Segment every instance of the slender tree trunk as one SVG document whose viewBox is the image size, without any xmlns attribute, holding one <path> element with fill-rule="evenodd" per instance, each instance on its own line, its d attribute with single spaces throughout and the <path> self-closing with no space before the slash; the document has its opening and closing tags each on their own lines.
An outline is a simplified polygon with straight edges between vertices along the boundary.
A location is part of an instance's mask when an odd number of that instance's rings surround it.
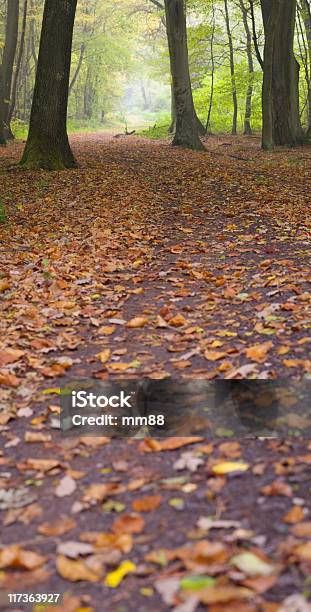
<svg viewBox="0 0 311 612">
<path fill-rule="evenodd" d="M 261 0 L 266 41 L 265 46 L 265 53 L 267 64 L 263 69 L 270 72 L 272 63 L 272 85 L 270 94 L 272 99 L 273 144 L 277 145 L 294 146 L 302 142 L 305 138 L 301 127 L 299 109 L 299 65 L 295 57 L 293 48 L 295 27 L 296 9 L 296 0 Z M 263 102 L 266 107 L 269 103 L 265 96 L 269 94 L 264 92 Z"/>
<path fill-rule="evenodd" d="M 5 38 L 5 42 L 2 61 L 3 71 L 4 90 L 3 109 L 3 118 L 5 126 L 4 128 L 6 133 L 7 138 L 14 138 L 9 125 L 9 112 L 11 97 L 11 92 L 13 73 L 14 60 L 16 51 L 18 35 L 19 9 L 19 0 L 8 0 L 7 5 L 7 12 Z"/>
<path fill-rule="evenodd" d="M 193 100 L 189 68 L 187 39 L 186 20 L 183 0 L 165 0 L 166 23 L 170 60 L 172 79 L 176 109 L 176 129 L 173 141 L 173 145 L 199 150 L 204 149 L 199 137 L 197 119 L 194 107 Z"/>
<path fill-rule="evenodd" d="M 2 64 L 0 64 L 0 145 L 5 145 L 6 143 L 6 138 L 4 124 L 4 106 L 3 102 L 4 98 L 4 86 L 3 71 Z"/>
<path fill-rule="evenodd" d="M 26 29 L 27 13 L 28 0 L 24 0 L 22 27 L 20 40 L 19 47 L 16 64 L 16 67 L 13 79 L 11 98 L 11 102 L 9 112 L 9 122 L 11 122 L 15 109 L 16 100 L 17 92 L 17 86 L 20 69 L 23 55 Z"/>
<path fill-rule="evenodd" d="M 72 42 L 73 30 L 77 0 L 46 0 L 44 10 L 38 62 L 28 137 L 21 163 L 24 168 L 41 168 L 50 170 L 75 167 L 76 163 L 69 144 L 66 125 Z"/>
<path fill-rule="evenodd" d="M 306 133 L 308 138 L 311 138 L 311 10 L 310 3 L 306 0 L 301 0 L 301 11 L 305 29 L 307 42 L 309 60 L 308 79 L 308 124 Z"/>
<path fill-rule="evenodd" d="M 211 66 L 211 86 L 209 104 L 207 117 L 205 131 L 207 133 L 211 131 L 211 116 L 213 103 L 214 93 L 215 68 L 214 47 L 215 31 L 216 27 L 215 14 L 215 7 L 214 0 L 212 0 L 212 33 L 210 39 Z"/>
<path fill-rule="evenodd" d="M 252 133 L 251 125 L 252 103 L 253 86 L 254 72 L 254 65 L 252 51 L 252 37 L 248 21 L 248 13 L 243 0 L 240 0 L 240 4 L 242 15 L 246 38 L 246 49 L 248 62 L 249 76 L 247 91 L 246 96 L 245 110 L 244 125 L 244 134 L 249 135 Z"/>
<path fill-rule="evenodd" d="M 72 90 L 73 89 L 78 77 L 81 67 L 82 67 L 83 59 L 86 47 L 84 43 L 82 43 L 80 49 L 80 53 L 78 63 L 74 74 L 70 82 L 69 89 L 69 95 L 71 94 Z"/>
<path fill-rule="evenodd" d="M 236 87 L 235 71 L 234 56 L 233 42 L 231 29 L 230 24 L 229 12 L 228 7 L 228 0 L 224 0 L 225 10 L 225 16 L 226 26 L 228 38 L 229 47 L 230 65 L 230 69 L 232 89 L 233 110 L 232 129 L 232 134 L 235 135 L 237 134 L 237 121 L 238 107 Z"/>
</svg>

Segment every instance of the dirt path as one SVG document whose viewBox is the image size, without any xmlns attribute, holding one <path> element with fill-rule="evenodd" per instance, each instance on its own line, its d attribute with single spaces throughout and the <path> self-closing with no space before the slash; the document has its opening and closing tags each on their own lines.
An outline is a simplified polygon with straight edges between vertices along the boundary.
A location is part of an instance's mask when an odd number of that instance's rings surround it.
<svg viewBox="0 0 311 612">
<path fill-rule="evenodd" d="M 63 440 L 57 428 L 59 388 L 67 378 L 92 377 L 103 380 L 119 377 L 229 378 L 241 375 L 290 380 L 294 386 L 310 376 L 309 252 L 310 148 L 263 154 L 256 139 L 210 139 L 206 154 L 172 150 L 167 143 L 93 135 L 72 138 L 80 168 L 64 173 L 23 173 L 5 169 L 20 156 L 21 145 L 8 146 L 0 160 L 1 198 L 7 212 L 7 223 L 0 225 L 0 363 L 1 485 L 7 493 L 0 497 L 0 516 L 5 527 L 0 543 L 5 546 L 16 543 L 45 557 L 29 567 L 29 561 L 7 561 L 6 548 L 0 553 L 2 590 L 13 592 L 21 590 L 73 593 L 61 610 L 84 608 L 126 611 L 176 608 L 179 612 L 206 609 L 213 610 L 279 610 L 278 602 L 291 595 L 311 594 L 308 576 L 310 557 L 310 441 L 200 441 L 181 450 L 149 447 L 147 441 Z M 136 566 L 115 590 L 104 584 L 104 578 L 126 559 Z M 224 476 L 212 467 L 227 461 L 240 461 L 247 466 Z M 192 574 L 210 575 L 203 590 L 194 589 L 194 581 L 181 582 Z M 66 548 L 57 550 L 58 545 L 67 540 L 88 543 L 88 550 Z M 201 516 L 233 522 L 207 528 L 198 521 Z M 239 555 L 250 552 L 256 567 L 252 576 Z M 66 474 L 68 478 L 64 496 L 58 496 L 58 486 Z M 102 540 L 85 532 L 110 533 Z M 162 548 L 178 549 L 175 553 L 155 552 Z M 108 485 L 88 492 L 90 484 Z M 56 463 L 44 464 L 32 460 L 49 459 Z M 297 428 L 303 431 L 308 425 L 306 421 Z M 76 576 L 88 579 L 73 583 Z M 260 558 L 269 566 L 258 566 Z M 182 457 L 184 468 L 175 462 Z"/>
</svg>

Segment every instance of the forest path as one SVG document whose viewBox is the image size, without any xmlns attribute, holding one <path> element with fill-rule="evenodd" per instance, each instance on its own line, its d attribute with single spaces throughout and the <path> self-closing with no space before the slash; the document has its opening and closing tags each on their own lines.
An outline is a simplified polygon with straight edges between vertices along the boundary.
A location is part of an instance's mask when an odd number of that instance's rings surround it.
<svg viewBox="0 0 311 612">
<path fill-rule="evenodd" d="M 235 370 L 247 366 L 248 375 L 290 377 L 294 383 L 310 373 L 308 294 L 309 259 L 308 215 L 311 148 L 262 153 L 256 139 L 215 138 L 208 141 L 206 154 L 172 149 L 167 142 L 152 142 L 139 138 L 96 134 L 71 138 L 80 167 L 76 170 L 60 173 L 7 171 L 7 166 L 19 159 L 21 144 L 9 145 L 0 159 L 1 198 L 7 212 L 7 222 L 1 225 L 0 266 L 0 365 L 1 485 L 6 492 L 0 499 L 0 517 L 5 527 L 2 545 L 17 543 L 44 556 L 30 561 L 18 561 L 22 570 L 9 569 L 15 562 L 0 554 L 2 588 L 11 592 L 25 589 L 75 593 L 62 610 L 68 611 L 87 606 L 103 610 L 167 610 L 190 593 L 179 585 L 182 577 L 203 572 L 216 577 L 216 583 L 205 592 L 193 594 L 183 611 L 201 610 L 208 601 L 212 612 L 229 611 L 278 610 L 277 602 L 289 595 L 310 591 L 307 580 L 310 557 L 310 489 L 306 470 L 310 462 L 310 443 L 272 440 L 197 442 L 186 456 L 162 446 L 151 448 L 147 442 L 98 439 L 63 440 L 57 428 L 58 389 L 67 377 L 159 377 L 212 378 L 238 375 Z M 116 591 L 103 585 L 104 576 L 126 558 L 136 564 L 136 574 L 127 576 Z M 255 578 L 239 567 L 233 571 L 229 561 L 235 554 L 252 550 L 255 556 Z M 225 461 L 246 461 L 248 469 L 227 476 L 213 472 L 213 465 Z M 197 525 L 200 515 L 238 521 L 208 530 Z M 84 557 L 68 548 L 55 550 L 60 543 L 69 540 L 90 542 Z M 188 551 L 155 553 L 160 548 L 176 548 L 188 543 Z M 273 564 L 272 575 L 258 563 L 258 556 Z M 98 540 L 89 531 L 107 532 L 110 537 Z M 65 474 L 64 495 L 57 489 Z M 179 457 L 185 461 L 183 470 L 174 463 Z M 174 440 L 166 445 L 174 450 Z"/>
</svg>

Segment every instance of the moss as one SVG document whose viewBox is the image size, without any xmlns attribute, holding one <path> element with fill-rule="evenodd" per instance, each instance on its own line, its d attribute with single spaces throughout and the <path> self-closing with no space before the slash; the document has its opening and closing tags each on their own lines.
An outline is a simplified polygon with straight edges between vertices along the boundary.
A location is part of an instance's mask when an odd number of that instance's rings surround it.
<svg viewBox="0 0 311 612">
<path fill-rule="evenodd" d="M 38 170 L 40 169 L 52 171 L 56 171 L 77 167 L 77 165 L 70 150 L 67 150 L 67 146 L 64 147 L 65 151 L 61 151 L 61 146 L 57 146 L 43 141 L 42 139 L 33 134 L 28 138 L 22 158 L 20 162 L 20 168 L 27 170 Z"/>
</svg>

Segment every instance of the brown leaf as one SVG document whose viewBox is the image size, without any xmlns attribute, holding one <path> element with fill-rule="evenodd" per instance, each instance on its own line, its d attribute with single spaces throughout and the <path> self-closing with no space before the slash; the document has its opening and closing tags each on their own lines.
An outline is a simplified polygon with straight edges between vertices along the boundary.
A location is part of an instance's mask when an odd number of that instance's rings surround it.
<svg viewBox="0 0 311 612">
<path fill-rule="evenodd" d="M 0 367 L 2 367 L 8 364 L 13 363 L 19 360 L 25 353 L 25 351 L 20 350 L 16 349 L 8 348 L 0 351 Z"/>
<path fill-rule="evenodd" d="M 14 545 L 5 547 L 0 550 L 0 569 L 9 568 L 21 568 L 27 570 L 32 570 L 37 568 L 43 565 L 46 561 L 46 557 L 32 551 L 22 549 L 17 545 Z"/>
<path fill-rule="evenodd" d="M 62 555 L 59 555 L 56 560 L 56 566 L 57 570 L 61 577 L 67 580 L 74 582 L 80 581 L 99 582 L 100 576 L 96 573 L 87 567 L 87 565 L 81 560 L 72 560 Z"/>
<path fill-rule="evenodd" d="M 132 506 L 134 511 L 141 512 L 149 512 L 159 507 L 162 503 L 163 499 L 161 495 L 155 495 L 151 496 L 145 496 L 137 499 L 132 502 Z"/>
<path fill-rule="evenodd" d="M 121 516 L 115 519 L 112 526 L 112 530 L 117 533 L 138 533 L 142 532 L 145 526 L 145 522 L 142 516 L 138 514 L 132 513 L 128 513 Z"/>
<path fill-rule="evenodd" d="M 46 522 L 40 525 L 37 530 L 41 534 L 47 536 L 60 536 L 75 528 L 76 526 L 76 521 L 69 517 L 61 517 L 54 522 L 50 523 Z"/>
<path fill-rule="evenodd" d="M 267 496 L 281 496 L 292 497 L 293 493 L 291 488 L 290 485 L 285 482 L 280 480 L 276 480 L 271 484 L 266 486 L 261 489 L 261 493 L 262 493 Z"/>
<path fill-rule="evenodd" d="M 94 483 L 89 486 L 86 490 L 83 497 L 83 501 L 88 503 L 97 502 L 101 502 L 106 498 L 112 495 L 118 494 L 118 493 L 122 492 L 123 488 L 120 484 L 110 482 L 106 483 Z"/>
</svg>

